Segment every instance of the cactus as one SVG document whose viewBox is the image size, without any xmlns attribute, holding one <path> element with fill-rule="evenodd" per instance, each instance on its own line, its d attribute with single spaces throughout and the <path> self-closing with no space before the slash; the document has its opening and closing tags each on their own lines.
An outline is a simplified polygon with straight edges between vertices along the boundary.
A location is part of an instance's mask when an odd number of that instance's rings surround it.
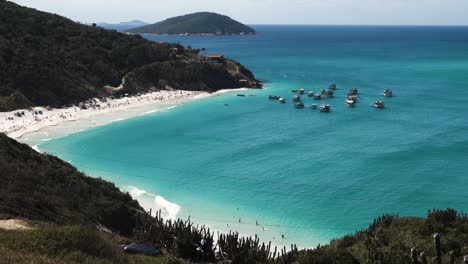
<svg viewBox="0 0 468 264">
<path fill-rule="evenodd" d="M 415 247 L 411 248 L 411 254 L 412 264 L 418 264 L 418 258 L 417 251 Z"/>
<path fill-rule="evenodd" d="M 442 256 L 441 249 L 440 236 L 437 232 L 435 235 L 434 233 L 434 241 L 436 249 L 436 259 L 435 263 L 438 264 L 442 264 Z"/>
<path fill-rule="evenodd" d="M 427 260 L 425 252 L 421 252 L 420 255 L 420 263 L 423 264 L 427 264 Z"/>
</svg>

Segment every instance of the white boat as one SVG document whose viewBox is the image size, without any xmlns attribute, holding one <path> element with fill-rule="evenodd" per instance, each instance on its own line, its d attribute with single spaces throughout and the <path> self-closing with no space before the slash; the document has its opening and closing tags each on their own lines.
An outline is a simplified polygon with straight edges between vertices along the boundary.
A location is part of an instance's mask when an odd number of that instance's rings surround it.
<svg viewBox="0 0 468 264">
<path fill-rule="evenodd" d="M 294 97 L 293 95 L 293 101 L 296 102 L 301 102 L 301 97 L 299 95 L 295 95 Z"/>
<path fill-rule="evenodd" d="M 301 102 L 296 102 L 295 105 L 296 108 L 304 108 L 304 104 Z"/>
<path fill-rule="evenodd" d="M 299 95 L 300 94 L 304 94 L 305 93 L 305 89 L 302 88 L 298 90 Z"/>
<path fill-rule="evenodd" d="M 386 97 L 392 97 L 393 95 L 393 94 L 392 90 L 388 89 L 385 89 L 383 95 Z"/>
<path fill-rule="evenodd" d="M 321 100 L 321 95 L 319 94 L 315 94 L 314 99 L 317 100 Z"/>
<path fill-rule="evenodd" d="M 336 90 L 337 88 L 336 84 L 334 83 L 330 83 L 329 85 L 329 89 L 332 90 Z"/>
<path fill-rule="evenodd" d="M 323 104 L 320 106 L 320 112 L 330 112 L 331 110 L 331 109 L 330 105 L 326 104 L 327 105 Z"/>
<path fill-rule="evenodd" d="M 358 89 L 356 88 L 352 88 L 348 93 L 348 95 L 357 95 L 358 93 Z"/>
<path fill-rule="evenodd" d="M 320 92 L 321 94 L 325 95 L 326 94 L 326 90 L 325 89 L 321 89 Z"/>
<path fill-rule="evenodd" d="M 330 98 L 334 96 L 334 92 L 331 90 L 330 90 L 326 91 L 327 98 L 328 97 Z"/>
<path fill-rule="evenodd" d="M 355 106 L 356 102 L 355 100 L 348 99 L 347 98 L 346 103 L 349 107 L 351 107 Z"/>
<path fill-rule="evenodd" d="M 318 109 L 318 105 L 317 104 L 313 104 L 309 107 L 312 109 Z"/>
<path fill-rule="evenodd" d="M 278 100 L 281 104 L 285 104 L 286 102 L 287 101 L 283 98 L 281 96 Z"/>
<path fill-rule="evenodd" d="M 379 100 L 375 101 L 375 102 L 373 106 L 376 108 L 381 109 L 385 107 L 385 105 L 383 101 L 382 100 Z"/>
<path fill-rule="evenodd" d="M 315 96 L 315 92 L 313 91 L 309 91 L 308 94 L 309 97 L 314 97 Z"/>
</svg>

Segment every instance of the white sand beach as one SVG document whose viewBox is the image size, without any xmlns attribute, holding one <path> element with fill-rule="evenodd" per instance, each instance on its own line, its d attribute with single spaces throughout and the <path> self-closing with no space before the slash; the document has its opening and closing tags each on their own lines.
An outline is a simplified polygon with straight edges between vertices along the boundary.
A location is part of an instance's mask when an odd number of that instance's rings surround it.
<svg viewBox="0 0 468 264">
<path fill-rule="evenodd" d="M 21 141 L 26 134 L 37 133 L 47 128 L 56 127 L 57 129 L 63 126 L 65 128 L 60 135 L 64 135 L 84 130 L 117 121 L 174 107 L 179 104 L 236 90 L 246 90 L 242 88 L 240 89 L 228 89 L 213 93 L 176 90 L 164 90 L 120 98 L 105 98 L 101 99 L 95 98 L 91 99 L 76 106 L 65 108 L 52 108 L 40 106 L 27 109 L 22 109 L 9 112 L 0 112 L 0 132 L 6 134 L 10 137 Z M 48 134 L 38 136 L 43 140 L 47 140 Z M 76 124 L 74 126 L 66 128 L 66 124 L 71 122 Z M 76 125 L 81 122 L 80 126 Z"/>
</svg>

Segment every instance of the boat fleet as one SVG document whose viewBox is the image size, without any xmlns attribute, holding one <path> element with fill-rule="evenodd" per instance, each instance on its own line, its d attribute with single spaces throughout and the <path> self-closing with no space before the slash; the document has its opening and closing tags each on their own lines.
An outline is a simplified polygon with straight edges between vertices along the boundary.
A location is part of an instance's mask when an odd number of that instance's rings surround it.
<svg viewBox="0 0 468 264">
<path fill-rule="evenodd" d="M 291 92 L 296 94 L 292 96 L 292 101 L 295 108 L 301 109 L 307 107 L 303 101 L 301 96 L 306 96 L 315 100 L 330 99 L 335 97 L 335 93 L 337 89 L 337 85 L 334 83 L 330 83 L 327 89 L 321 89 L 320 91 L 316 92 L 312 90 L 308 91 L 302 88 L 295 90 L 291 90 Z M 353 87 L 347 93 L 346 97 L 345 102 L 348 107 L 355 107 L 358 101 L 358 96 L 359 92 L 357 88 Z M 320 106 L 316 103 L 314 103 L 308 107 L 315 110 L 318 109 L 322 112 L 327 113 L 331 112 L 331 108 L 330 104 L 320 104 Z M 275 100 L 282 104 L 286 104 L 286 100 L 284 97 L 276 95 L 268 95 L 269 100 Z M 384 101 L 379 99 L 373 103 L 372 107 L 379 109 L 385 108 L 385 104 Z M 393 97 L 393 92 L 389 89 L 385 89 L 383 93 L 383 97 Z"/>
</svg>

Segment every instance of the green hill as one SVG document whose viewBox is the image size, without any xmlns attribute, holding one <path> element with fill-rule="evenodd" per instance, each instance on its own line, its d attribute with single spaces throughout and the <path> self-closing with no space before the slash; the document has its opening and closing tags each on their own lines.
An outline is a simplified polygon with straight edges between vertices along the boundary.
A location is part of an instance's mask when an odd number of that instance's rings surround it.
<svg viewBox="0 0 468 264">
<path fill-rule="evenodd" d="M 192 34 L 216 34 L 220 35 L 233 34 L 255 34 L 255 30 L 252 28 L 245 25 L 226 16 L 214 13 L 206 12 L 200 12 L 171 18 L 165 20 L 157 23 L 136 28 L 128 30 L 128 32 L 133 33 L 167 34 L 183 34 L 187 33 Z"/>
<path fill-rule="evenodd" d="M 0 81 L 0 111 L 6 111 L 38 105 L 46 105 L 57 107 L 77 103 L 91 98 L 105 95 L 104 86 L 118 87 L 122 82 L 123 78 L 137 70 L 146 69 L 146 74 L 132 74 L 140 78 L 151 76 L 151 79 L 126 79 L 121 93 L 145 92 L 151 89 L 164 89 L 168 85 L 175 89 L 183 87 L 188 89 L 214 91 L 225 88 L 243 87 L 239 81 L 243 78 L 254 82 L 254 76 L 247 70 L 239 72 L 222 65 L 203 61 L 198 54 L 199 50 L 188 49 L 176 44 L 163 43 L 159 44 L 147 40 L 137 35 L 129 35 L 101 28 L 79 24 L 63 17 L 20 6 L 11 2 L 0 0 Z M 183 71 L 184 67 L 171 69 L 171 65 L 183 65 L 196 69 L 193 73 L 183 72 L 185 79 L 178 79 L 177 73 Z M 168 76 L 165 72 L 159 72 L 157 80 L 147 69 L 158 68 L 159 63 L 172 74 Z M 133 81 L 137 81 L 140 86 L 136 85 Z"/>
<path fill-rule="evenodd" d="M 101 225 L 115 232 L 127 235 L 131 234 L 137 223 L 137 214 L 144 211 L 130 195 L 122 193 L 114 184 L 102 180 L 89 177 L 78 171 L 71 165 L 55 157 L 38 153 L 28 146 L 17 142 L 0 133 L 0 188 L 0 215 L 23 217 L 31 220 L 51 222 L 58 224 L 80 224 Z"/>
</svg>

